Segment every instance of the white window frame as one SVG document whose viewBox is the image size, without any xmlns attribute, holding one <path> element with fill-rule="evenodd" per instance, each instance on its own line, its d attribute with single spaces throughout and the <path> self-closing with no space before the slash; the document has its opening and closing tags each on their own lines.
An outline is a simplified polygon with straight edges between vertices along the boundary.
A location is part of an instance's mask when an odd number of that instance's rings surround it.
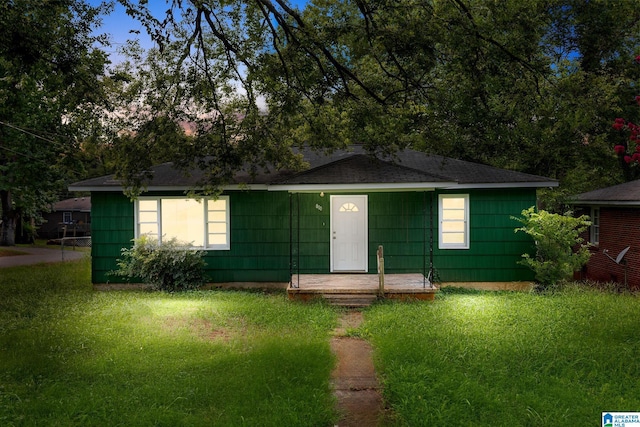
<svg viewBox="0 0 640 427">
<path fill-rule="evenodd" d="M 440 194 L 438 199 L 439 209 L 439 234 L 438 245 L 439 249 L 470 249 L 469 204 L 469 194 Z M 460 221 L 464 222 L 464 230 L 463 228 L 464 238 L 462 243 L 445 243 L 443 238 L 446 233 L 444 230 L 443 223 L 448 222 L 460 222 Z M 443 204 L 443 200 L 452 198 L 464 200 L 464 208 L 463 219 L 458 219 L 450 220 L 445 218 L 446 213 Z"/>
<path fill-rule="evenodd" d="M 203 227 L 203 238 L 204 246 L 194 246 L 194 249 L 209 250 L 230 250 L 230 203 L 229 196 L 220 196 L 216 199 L 210 198 L 205 198 L 197 199 L 181 196 L 144 196 L 138 198 L 134 203 L 135 239 L 140 238 L 142 234 L 140 231 L 142 224 L 155 224 L 157 231 L 157 235 L 151 234 L 161 242 L 164 235 L 162 228 L 162 201 L 167 199 L 198 200 L 202 206 L 204 218 Z M 225 218 L 226 232 L 226 244 L 215 244 L 209 243 L 209 231 L 210 225 L 222 223 L 220 221 L 210 220 L 208 213 L 208 201 L 223 200 L 226 202 Z M 140 201 L 156 201 L 156 220 L 140 223 Z M 176 237 L 180 240 L 179 236 Z"/>
<path fill-rule="evenodd" d="M 65 224 L 72 224 L 73 222 L 73 213 L 70 211 L 64 211 L 63 214 L 63 221 L 61 221 Z"/>
<path fill-rule="evenodd" d="M 591 224 L 589 234 L 589 241 L 596 246 L 599 245 L 600 227 L 600 213 L 601 215 L 600 207 L 592 207 L 590 214 Z"/>
</svg>

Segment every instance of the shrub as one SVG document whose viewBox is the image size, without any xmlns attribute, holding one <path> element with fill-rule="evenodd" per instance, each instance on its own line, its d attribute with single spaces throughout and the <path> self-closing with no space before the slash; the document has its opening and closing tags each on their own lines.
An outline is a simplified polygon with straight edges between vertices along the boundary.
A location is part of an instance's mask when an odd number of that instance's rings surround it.
<svg viewBox="0 0 640 427">
<path fill-rule="evenodd" d="M 583 243 L 584 239 L 579 236 L 590 224 L 588 216 L 573 217 L 568 213 L 564 215 L 553 214 L 543 210 L 536 212 L 533 207 L 522 211 L 522 218 L 514 218 L 524 225 L 514 231 L 521 231 L 526 233 L 534 239 L 536 247 L 536 253 L 534 257 L 528 254 L 522 255 L 523 259 L 520 264 L 525 265 L 532 269 L 535 274 L 536 281 L 540 283 L 545 288 L 571 278 L 573 272 L 580 269 L 590 258 L 589 245 Z"/>
<path fill-rule="evenodd" d="M 206 277 L 204 271 L 205 263 L 202 257 L 204 252 L 196 250 L 188 249 L 186 245 L 173 238 L 165 242 L 160 243 L 156 240 L 144 236 L 135 240 L 132 248 L 123 248 L 121 252 L 122 258 L 117 261 L 119 269 L 112 274 L 131 279 L 139 279 L 144 283 L 150 284 L 154 289 L 167 291 L 171 292 L 196 289 L 206 283 Z"/>
</svg>

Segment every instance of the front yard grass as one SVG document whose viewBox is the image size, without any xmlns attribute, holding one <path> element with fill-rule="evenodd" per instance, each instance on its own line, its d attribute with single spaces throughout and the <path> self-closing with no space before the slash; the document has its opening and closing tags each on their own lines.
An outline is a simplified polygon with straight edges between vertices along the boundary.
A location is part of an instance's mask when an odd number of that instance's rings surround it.
<svg viewBox="0 0 640 427">
<path fill-rule="evenodd" d="M 606 293 L 574 287 L 552 295 L 458 291 L 445 289 L 432 304 L 378 304 L 365 312 L 365 320 L 359 332 L 371 341 L 375 349 L 376 367 L 383 384 L 385 398 L 395 414 L 397 425 L 416 426 L 600 426 L 602 411 L 640 411 L 640 305 L 637 296 Z"/>
<path fill-rule="evenodd" d="M 90 286 L 89 260 L 60 264 L 3 269 L 0 275 L 0 426 L 46 426 L 211 426 L 316 426 L 331 425 L 336 419 L 329 378 L 335 361 L 329 346 L 328 334 L 336 324 L 337 310 L 321 304 L 290 304 L 283 293 L 270 294 L 208 291 L 177 294 L 125 291 L 119 292 L 94 292 Z"/>
<path fill-rule="evenodd" d="M 330 330 L 336 326 L 339 310 L 320 304 L 289 303 L 283 293 L 208 291 L 173 294 L 132 291 L 94 292 L 90 284 L 89 259 L 75 262 L 1 269 L 0 274 L 0 425 L 5 426 L 332 426 L 337 420 L 329 379 L 335 360 L 329 348 Z M 404 426 L 599 426 L 602 411 L 640 411 L 640 305 L 636 296 L 573 288 L 551 295 L 443 290 L 433 303 L 379 303 L 365 310 L 362 327 L 349 333 L 367 338 L 374 346 L 376 364 L 393 425 Z"/>
</svg>

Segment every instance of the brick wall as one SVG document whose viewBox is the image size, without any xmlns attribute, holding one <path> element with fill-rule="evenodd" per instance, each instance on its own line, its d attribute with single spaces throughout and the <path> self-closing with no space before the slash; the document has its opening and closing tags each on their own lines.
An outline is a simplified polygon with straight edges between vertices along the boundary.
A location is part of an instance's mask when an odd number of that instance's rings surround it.
<svg viewBox="0 0 640 427">
<path fill-rule="evenodd" d="M 620 252 L 627 246 L 631 246 L 625 257 L 627 264 L 627 281 L 629 288 L 640 289 L 640 209 L 634 208 L 600 207 L 600 241 L 598 246 L 592 249 L 592 255 L 587 265 L 583 270 L 581 276 L 586 279 L 604 282 L 611 282 L 624 283 L 625 264 L 617 264 L 604 254 L 604 250 L 608 250 L 608 254 L 615 259 Z"/>
</svg>

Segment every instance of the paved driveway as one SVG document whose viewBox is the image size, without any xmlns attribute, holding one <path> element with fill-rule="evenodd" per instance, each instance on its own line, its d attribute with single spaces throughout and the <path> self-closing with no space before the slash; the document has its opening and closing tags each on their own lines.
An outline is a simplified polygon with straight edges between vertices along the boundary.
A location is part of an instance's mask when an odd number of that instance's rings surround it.
<svg viewBox="0 0 640 427">
<path fill-rule="evenodd" d="M 25 255 L 16 255 L 0 257 L 0 268 L 7 267 L 38 264 L 43 263 L 51 263 L 64 261 L 77 260 L 89 255 L 89 253 L 85 251 L 64 250 L 64 255 L 59 247 L 48 249 L 50 248 L 20 247 L 10 248 L 20 252 L 25 252 Z"/>
</svg>

